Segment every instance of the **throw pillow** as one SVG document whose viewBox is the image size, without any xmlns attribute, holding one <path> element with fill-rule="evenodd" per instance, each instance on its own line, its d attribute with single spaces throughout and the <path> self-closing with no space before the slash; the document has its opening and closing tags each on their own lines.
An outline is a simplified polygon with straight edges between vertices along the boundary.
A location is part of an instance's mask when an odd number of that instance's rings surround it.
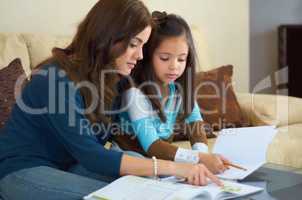
<svg viewBox="0 0 302 200">
<path fill-rule="evenodd" d="M 205 72 L 200 72 L 196 74 L 195 84 L 196 88 L 195 89 L 197 101 L 200 107 L 201 112 L 203 116 L 204 121 L 210 124 L 213 130 L 217 131 L 223 128 L 238 127 L 243 127 L 249 125 L 248 121 L 244 116 L 242 112 L 236 97 L 232 84 L 233 66 L 231 65 L 227 65 Z"/>
<path fill-rule="evenodd" d="M 17 96 L 21 91 L 23 87 L 22 87 L 27 81 L 23 82 L 23 84 L 15 85 L 17 80 L 21 75 L 25 75 L 25 73 L 22 66 L 20 58 L 16 58 L 6 67 L 0 70 L 0 123 L 0 129 L 3 128 L 10 114 L 12 108 L 15 102 L 15 92 Z"/>
</svg>

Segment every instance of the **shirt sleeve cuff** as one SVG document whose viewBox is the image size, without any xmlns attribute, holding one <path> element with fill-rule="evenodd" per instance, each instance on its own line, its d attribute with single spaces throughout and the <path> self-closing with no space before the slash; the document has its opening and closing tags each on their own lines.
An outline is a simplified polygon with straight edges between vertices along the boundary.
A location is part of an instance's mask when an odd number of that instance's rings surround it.
<svg viewBox="0 0 302 200">
<path fill-rule="evenodd" d="M 181 148 L 178 148 L 175 155 L 174 161 L 177 162 L 192 163 L 196 164 L 199 163 L 199 153 L 198 151 Z"/>
<path fill-rule="evenodd" d="M 192 150 L 196 150 L 196 151 L 204 153 L 208 153 L 209 151 L 208 150 L 208 146 L 204 143 L 196 143 L 192 146 Z"/>
</svg>

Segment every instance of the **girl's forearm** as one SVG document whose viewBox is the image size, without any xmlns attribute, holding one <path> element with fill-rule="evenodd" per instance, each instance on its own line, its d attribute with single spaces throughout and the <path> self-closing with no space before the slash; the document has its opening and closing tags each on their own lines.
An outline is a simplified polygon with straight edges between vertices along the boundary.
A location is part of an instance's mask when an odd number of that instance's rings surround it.
<svg viewBox="0 0 302 200">
<path fill-rule="evenodd" d="M 165 160 L 169 160 L 174 161 L 175 159 L 175 157 L 178 147 L 174 145 L 169 143 L 166 141 L 160 140 L 156 140 L 158 141 L 153 142 L 150 146 L 147 152 L 147 154 L 149 157 L 156 156 L 156 158 L 162 159 Z"/>
<path fill-rule="evenodd" d="M 186 129 L 186 133 L 189 137 L 189 138 L 191 145 L 194 145 L 196 143 L 203 143 L 207 145 L 208 143 L 206 135 L 205 126 L 204 122 L 200 121 L 196 121 L 198 122 L 189 123 L 191 124 L 186 124 L 185 129 Z"/>
</svg>

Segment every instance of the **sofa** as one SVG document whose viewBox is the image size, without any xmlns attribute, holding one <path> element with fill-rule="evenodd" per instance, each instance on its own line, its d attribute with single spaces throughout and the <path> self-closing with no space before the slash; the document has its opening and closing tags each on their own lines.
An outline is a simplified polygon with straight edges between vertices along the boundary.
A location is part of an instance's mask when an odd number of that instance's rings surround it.
<svg viewBox="0 0 302 200">
<path fill-rule="evenodd" d="M 236 96 L 243 114 L 246 118 L 251 126 L 266 125 L 264 124 L 274 125 L 278 128 L 278 133 L 269 146 L 267 153 L 267 162 L 277 164 L 298 168 L 302 168 L 302 153 L 301 149 L 302 145 L 302 99 L 278 95 L 261 94 L 241 93 L 236 92 Z M 71 36 L 64 36 L 44 34 L 26 33 L 0 33 L 0 70 L 9 64 L 14 58 L 21 58 L 22 65 L 26 74 L 29 75 L 36 65 L 51 54 L 51 50 L 54 46 L 61 47 L 68 45 L 71 40 Z M 194 40 L 199 44 L 197 50 L 198 56 L 203 62 L 207 62 L 206 50 L 199 47 L 203 42 L 203 38 L 198 32 L 193 29 Z M 175 144 L 186 148 L 190 148 L 189 142 L 185 141 L 175 142 Z M 211 149 L 215 141 L 215 137 L 209 140 L 209 148 Z"/>
</svg>

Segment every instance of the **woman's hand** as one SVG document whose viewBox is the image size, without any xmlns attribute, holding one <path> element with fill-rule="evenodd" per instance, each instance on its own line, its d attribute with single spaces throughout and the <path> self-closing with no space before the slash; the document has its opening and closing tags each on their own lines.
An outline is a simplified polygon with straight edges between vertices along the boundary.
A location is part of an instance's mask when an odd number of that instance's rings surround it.
<svg viewBox="0 0 302 200">
<path fill-rule="evenodd" d="M 162 160 L 158 159 L 158 168 L 157 175 L 165 175 L 181 177 L 186 179 L 189 184 L 196 185 L 206 185 L 209 179 L 218 185 L 222 187 L 222 182 L 206 168 L 206 166 L 202 164 L 180 163 L 175 162 L 166 160 Z M 124 154 L 122 157 L 120 172 L 120 175 L 128 175 L 147 176 L 151 176 L 155 175 L 154 168 L 154 163 L 151 159 L 147 159 L 135 157 Z"/>
<path fill-rule="evenodd" d="M 209 179 L 219 186 L 221 186 L 223 185 L 221 181 L 207 169 L 205 165 L 201 164 L 197 164 L 179 163 L 174 163 L 174 175 L 176 176 L 185 178 L 189 184 L 196 185 L 206 185 L 208 184 L 208 180 L 206 179 Z"/>
<path fill-rule="evenodd" d="M 204 153 L 199 153 L 200 163 L 203 163 L 212 173 L 216 174 L 221 173 L 230 168 L 223 164 L 225 163 L 230 163 L 227 159 L 222 156 L 218 154 Z"/>
</svg>

